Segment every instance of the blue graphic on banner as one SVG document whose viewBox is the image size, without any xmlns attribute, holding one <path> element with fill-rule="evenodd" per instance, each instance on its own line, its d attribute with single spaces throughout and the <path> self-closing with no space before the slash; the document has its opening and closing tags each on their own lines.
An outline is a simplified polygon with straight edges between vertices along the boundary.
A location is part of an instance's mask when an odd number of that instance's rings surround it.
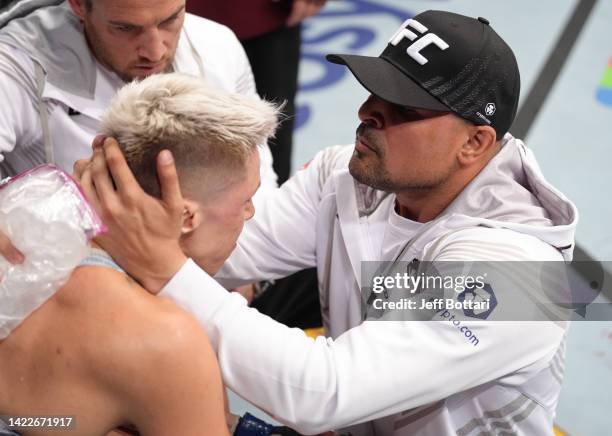
<svg viewBox="0 0 612 436">
<path fill-rule="evenodd" d="M 349 53 L 358 53 L 364 50 L 374 41 L 377 31 L 376 25 L 369 27 L 343 24 L 339 23 L 338 27 L 331 30 L 327 29 L 318 35 L 303 37 L 301 59 L 318 63 L 324 73 L 315 79 L 299 81 L 299 92 L 304 93 L 332 86 L 340 81 L 349 73 L 346 67 L 326 62 L 325 55 L 329 53 L 329 43 L 349 36 L 351 42 L 343 48 L 342 52 Z M 405 9 L 388 6 L 369 0 L 346 0 L 329 10 L 323 11 L 311 20 L 324 20 L 330 17 L 354 17 L 373 14 L 381 14 L 390 16 L 397 20 L 398 27 L 405 19 L 412 17 L 414 13 Z M 310 118 L 312 111 L 309 103 L 298 105 L 296 109 L 296 130 L 304 125 Z M 303 29 L 303 35 L 307 34 L 308 30 L 312 31 L 313 27 L 305 23 Z M 395 29 L 389 29 L 390 36 Z"/>
<path fill-rule="evenodd" d="M 612 89 L 600 88 L 597 92 L 597 98 L 599 102 L 604 104 L 605 105 L 612 107 Z"/>
<path fill-rule="evenodd" d="M 599 102 L 605 104 L 603 105 L 612 106 L 612 58 L 610 58 L 604 76 L 598 89 L 596 95 Z"/>
<path fill-rule="evenodd" d="M 414 15 L 406 9 L 389 6 L 385 5 L 373 0 L 346 0 L 342 6 L 347 6 L 342 10 L 325 10 L 319 14 L 320 17 L 353 16 L 372 14 L 378 14 L 382 13 L 394 16 L 398 19 L 400 23 L 406 19 Z"/>
</svg>

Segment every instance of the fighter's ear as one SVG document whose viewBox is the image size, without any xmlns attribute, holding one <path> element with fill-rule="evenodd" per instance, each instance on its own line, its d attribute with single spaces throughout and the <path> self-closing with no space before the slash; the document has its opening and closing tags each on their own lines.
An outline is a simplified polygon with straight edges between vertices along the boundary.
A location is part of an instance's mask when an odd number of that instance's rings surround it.
<svg viewBox="0 0 612 436">
<path fill-rule="evenodd" d="M 82 20 L 83 20 L 85 15 L 88 11 L 86 3 L 86 0 L 68 0 L 68 2 L 71 8 L 75 15 L 76 15 Z"/>
<path fill-rule="evenodd" d="M 468 133 L 469 135 L 459 154 L 459 162 L 464 165 L 469 165 L 475 161 L 479 161 L 484 157 L 489 155 L 496 146 L 496 132 L 491 126 L 481 125 L 474 125 L 468 127 Z"/>
<path fill-rule="evenodd" d="M 182 218 L 181 234 L 185 235 L 197 229 L 202 222 L 202 211 L 198 203 L 194 201 L 188 199 L 184 199 L 184 206 Z"/>
</svg>

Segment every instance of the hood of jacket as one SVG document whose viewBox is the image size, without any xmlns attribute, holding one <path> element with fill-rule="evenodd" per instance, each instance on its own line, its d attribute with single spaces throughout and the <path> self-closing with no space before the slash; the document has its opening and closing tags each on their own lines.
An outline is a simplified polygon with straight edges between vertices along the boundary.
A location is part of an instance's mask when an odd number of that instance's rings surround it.
<svg viewBox="0 0 612 436">
<path fill-rule="evenodd" d="M 55 5 L 62 3 L 65 0 L 14 0 L 6 2 L 4 6 L 0 7 L 0 28 L 4 27 L 11 20 L 25 16 L 37 9 L 43 7 Z"/>
<path fill-rule="evenodd" d="M 13 11 L 13 18 L 3 27 L 0 31 L 0 42 L 25 50 L 38 63 L 43 67 L 48 82 L 58 88 L 80 97 L 90 99 L 94 98 L 96 83 L 96 61 L 88 46 L 80 20 L 71 10 L 67 2 L 57 5 L 57 0 L 24 1 L 21 9 L 14 8 L 7 12 Z"/>
</svg>

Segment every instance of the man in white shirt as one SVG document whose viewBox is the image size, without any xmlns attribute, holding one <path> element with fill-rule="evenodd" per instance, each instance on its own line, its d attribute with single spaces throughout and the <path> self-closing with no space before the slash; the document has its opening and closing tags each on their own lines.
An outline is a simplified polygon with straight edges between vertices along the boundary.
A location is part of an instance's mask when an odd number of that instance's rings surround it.
<svg viewBox="0 0 612 436">
<path fill-rule="evenodd" d="M 0 111 L 0 172 L 3 176 L 12 175 L 44 162 L 52 162 L 70 172 L 75 161 L 90 154 L 92 140 L 99 130 L 100 119 L 110 100 L 125 82 L 162 72 L 175 71 L 199 76 L 209 84 L 230 92 L 255 95 L 255 86 L 248 60 L 238 40 L 230 29 L 217 23 L 185 12 L 185 0 L 158 0 L 146 2 L 131 0 L 23 0 L 0 16 L 0 99 L 5 102 Z M 265 186 L 276 186 L 269 148 L 264 144 L 260 151 L 262 158 L 262 181 Z M 33 12 L 23 16 L 30 2 Z M 18 16 L 10 21 L 11 11 Z"/>
<path fill-rule="evenodd" d="M 355 146 L 326 148 L 275 193 L 259 197 L 257 212 L 218 279 L 250 281 L 261 277 L 282 276 L 304 267 L 317 266 L 327 338 L 309 339 L 301 331 L 287 328 L 247 307 L 242 297 L 230 294 L 182 253 L 171 228 L 178 210 L 171 205 L 181 196 L 171 165 L 160 165 L 166 199 L 161 202 L 145 195 L 132 179 L 115 141 L 107 140 L 84 175 L 84 188 L 109 226 L 111 232 L 100 241 L 113 257 L 150 291 L 173 300 L 195 316 L 207 332 L 219 360 L 225 384 L 281 421 L 307 434 L 332 428 L 351 435 L 397 435 L 552 434 L 552 423 L 562 380 L 566 321 L 504 322 L 503 309 L 519 302 L 528 314 L 534 311 L 529 281 L 503 266 L 513 264 L 523 268 L 539 261 L 570 261 L 578 212 L 571 201 L 545 181 L 531 152 L 508 132 L 517 111 L 520 85 L 518 67 L 511 49 L 490 27 L 488 20 L 429 10 L 407 21 L 395 32 L 380 57 L 334 55 L 327 58 L 333 62 L 346 64 L 371 95 L 360 108 Z M 409 262 L 418 266 L 422 261 L 502 261 L 503 279 L 490 277 L 471 293 L 486 292 L 498 308 L 479 313 L 466 309 L 432 311 L 428 322 L 378 321 L 370 309 L 369 284 L 361 273 L 365 261 Z M 94 191 L 107 177 L 110 168 L 117 190 Z"/>
</svg>

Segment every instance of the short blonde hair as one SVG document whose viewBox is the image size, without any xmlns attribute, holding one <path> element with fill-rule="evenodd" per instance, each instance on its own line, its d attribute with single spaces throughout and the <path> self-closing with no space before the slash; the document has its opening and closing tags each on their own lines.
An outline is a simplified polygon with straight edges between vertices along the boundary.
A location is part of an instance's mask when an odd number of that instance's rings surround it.
<svg viewBox="0 0 612 436">
<path fill-rule="evenodd" d="M 126 85 L 115 96 L 102 119 L 101 133 L 116 138 L 123 149 L 127 162 L 143 188 L 150 194 L 160 196 L 155 163 L 157 154 L 163 149 L 168 149 L 173 153 L 182 187 L 190 186 L 190 179 L 212 172 L 225 177 L 240 177 L 251 154 L 275 132 L 280 107 L 256 97 L 226 92 L 206 85 L 202 78 L 179 73 L 153 75 L 141 81 L 136 81 Z"/>
</svg>

